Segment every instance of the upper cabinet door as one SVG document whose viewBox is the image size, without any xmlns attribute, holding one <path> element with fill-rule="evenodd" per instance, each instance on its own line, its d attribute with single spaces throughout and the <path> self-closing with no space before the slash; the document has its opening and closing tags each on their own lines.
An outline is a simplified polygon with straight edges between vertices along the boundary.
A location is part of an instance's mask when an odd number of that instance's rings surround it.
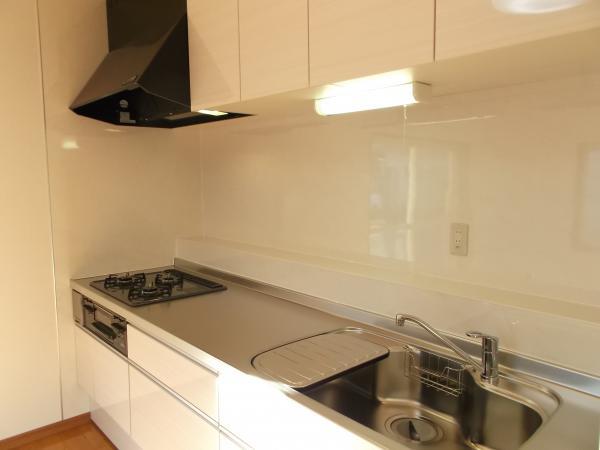
<svg viewBox="0 0 600 450">
<path fill-rule="evenodd" d="M 243 100 L 308 87 L 308 0 L 239 0 L 240 51 L 241 71 L 241 88 Z"/>
<path fill-rule="evenodd" d="M 403 68 L 433 61 L 434 29 L 434 0 L 309 0 L 310 72 L 310 84 L 315 86 Z"/>
<path fill-rule="evenodd" d="M 436 60 L 444 59 L 488 50 L 501 47 L 592 28 L 600 26 L 600 2 L 595 0 L 567 10 L 541 14 L 517 14 L 503 11 L 502 4 L 512 2 L 500 0 L 437 0 L 436 9 Z M 522 2 L 532 4 L 534 2 Z"/>
<path fill-rule="evenodd" d="M 238 102 L 240 98 L 239 34 L 238 19 L 238 0 L 188 0 L 189 45 L 191 97 L 192 110 L 207 109 L 230 103 Z"/>
</svg>

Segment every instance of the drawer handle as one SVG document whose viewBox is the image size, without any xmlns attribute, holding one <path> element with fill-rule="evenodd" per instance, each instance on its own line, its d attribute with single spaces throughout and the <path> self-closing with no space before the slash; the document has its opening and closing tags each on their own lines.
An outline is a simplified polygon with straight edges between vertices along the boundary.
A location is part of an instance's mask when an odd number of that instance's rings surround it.
<svg viewBox="0 0 600 450">
<path fill-rule="evenodd" d="M 113 340 L 115 339 L 117 335 L 114 330 L 110 327 L 100 322 L 96 321 L 91 324 L 95 327 L 95 328 L 110 339 Z"/>
</svg>

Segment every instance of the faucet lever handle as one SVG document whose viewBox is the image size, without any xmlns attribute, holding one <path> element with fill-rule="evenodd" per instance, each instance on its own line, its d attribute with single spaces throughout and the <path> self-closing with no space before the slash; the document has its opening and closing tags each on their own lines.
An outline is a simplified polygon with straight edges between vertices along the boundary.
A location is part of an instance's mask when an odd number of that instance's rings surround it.
<svg viewBox="0 0 600 450">
<path fill-rule="evenodd" d="M 465 333 L 466 335 L 467 336 L 473 338 L 481 338 L 483 337 L 483 333 L 478 331 L 469 331 Z"/>
<path fill-rule="evenodd" d="M 466 336 L 473 338 L 481 339 L 485 342 L 486 341 L 492 341 L 496 343 L 497 344 L 499 340 L 496 336 L 494 336 L 483 333 L 479 331 L 468 331 L 467 333 L 466 331 Z"/>
</svg>

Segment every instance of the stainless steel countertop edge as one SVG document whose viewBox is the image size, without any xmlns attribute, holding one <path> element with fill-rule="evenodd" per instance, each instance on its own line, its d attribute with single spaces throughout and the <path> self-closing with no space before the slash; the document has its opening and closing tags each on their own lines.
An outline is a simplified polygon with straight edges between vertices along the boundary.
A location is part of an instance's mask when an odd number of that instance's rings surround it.
<svg viewBox="0 0 600 450">
<path fill-rule="evenodd" d="M 388 332 L 412 337 L 436 345 L 440 345 L 431 336 L 419 328 L 413 327 L 404 327 L 401 333 L 395 323 L 395 317 L 389 317 L 284 288 L 254 280 L 175 257 L 174 264 L 176 268 L 195 274 L 204 274 L 237 284 L 251 290 L 282 299 L 340 317 L 382 329 Z M 596 397 L 600 398 L 600 377 L 578 371 L 504 349 L 499 350 L 499 363 L 503 372 L 510 373 L 518 373 L 528 375 Z M 441 333 L 473 357 L 479 357 L 480 344 L 469 341 L 447 333 Z"/>
</svg>

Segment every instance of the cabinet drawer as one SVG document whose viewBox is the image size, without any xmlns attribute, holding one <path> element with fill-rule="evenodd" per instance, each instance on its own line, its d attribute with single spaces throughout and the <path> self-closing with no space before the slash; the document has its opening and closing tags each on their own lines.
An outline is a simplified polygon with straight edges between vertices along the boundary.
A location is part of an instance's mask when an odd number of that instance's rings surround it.
<svg viewBox="0 0 600 450">
<path fill-rule="evenodd" d="M 137 364 L 155 377 L 197 408 L 218 421 L 217 374 L 197 364 L 161 343 L 132 327 L 128 325 L 128 353 L 129 359 Z"/>
<path fill-rule="evenodd" d="M 96 423 L 115 445 L 123 449 L 128 448 L 128 438 L 130 431 L 130 416 L 129 365 L 125 358 L 77 326 L 75 326 L 75 335 L 78 382 L 90 397 L 92 417 Z"/>
<path fill-rule="evenodd" d="M 219 431 L 214 427 L 135 368 L 130 367 L 131 409 L 131 436 L 138 446 L 145 450 L 219 450 Z"/>
<path fill-rule="evenodd" d="M 104 344 L 94 339 L 92 341 L 94 381 L 94 398 L 95 402 L 107 415 L 111 417 L 118 426 L 128 434 L 130 430 L 129 387 L 129 364 L 125 359 L 109 348 Z"/>
</svg>

